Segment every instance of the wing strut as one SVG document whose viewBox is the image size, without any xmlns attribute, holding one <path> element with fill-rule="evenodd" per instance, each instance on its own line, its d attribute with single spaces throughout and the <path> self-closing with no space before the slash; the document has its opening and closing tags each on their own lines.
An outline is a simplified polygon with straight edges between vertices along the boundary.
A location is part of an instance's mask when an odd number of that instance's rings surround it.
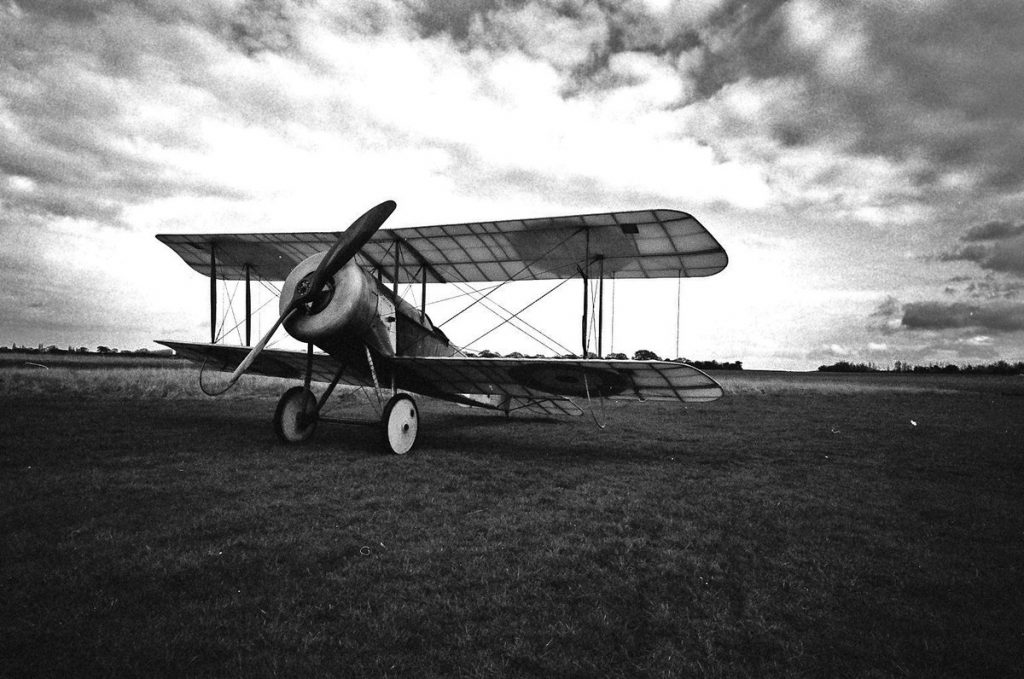
<svg viewBox="0 0 1024 679">
<path fill-rule="evenodd" d="M 590 257 L 590 233 L 588 229 L 585 232 L 585 246 L 584 269 L 580 269 L 583 285 L 583 303 L 582 326 L 582 358 L 586 359 L 588 352 L 589 328 L 588 318 L 589 306 L 589 287 Z"/>
<path fill-rule="evenodd" d="M 247 263 L 244 265 L 245 273 L 245 342 L 246 346 L 251 346 L 251 318 L 252 314 L 251 307 L 251 265 Z"/>
<path fill-rule="evenodd" d="M 597 345 L 597 351 L 598 357 L 603 357 L 603 327 L 604 305 L 604 256 L 599 254 L 598 259 L 599 263 L 598 306 L 598 322 Z"/>
<path fill-rule="evenodd" d="M 216 343 L 217 298 L 217 286 L 216 247 L 212 241 L 210 247 L 210 326 L 211 344 Z"/>
<path fill-rule="evenodd" d="M 589 279 L 587 273 L 581 269 L 581 276 L 583 284 L 583 295 L 582 332 L 582 357 L 586 358 L 588 350 L 588 334 L 589 288 Z"/>
<path fill-rule="evenodd" d="M 588 230 L 584 268 L 578 268 L 583 282 L 582 348 L 582 357 L 587 358 L 589 350 L 590 332 L 590 326 L 593 319 L 594 310 L 589 309 L 591 301 L 590 272 L 592 263 L 590 252 L 589 232 Z M 598 279 L 596 295 L 596 329 L 597 357 L 603 357 L 604 281 L 604 254 L 596 254 L 592 259 L 598 263 Z"/>
</svg>

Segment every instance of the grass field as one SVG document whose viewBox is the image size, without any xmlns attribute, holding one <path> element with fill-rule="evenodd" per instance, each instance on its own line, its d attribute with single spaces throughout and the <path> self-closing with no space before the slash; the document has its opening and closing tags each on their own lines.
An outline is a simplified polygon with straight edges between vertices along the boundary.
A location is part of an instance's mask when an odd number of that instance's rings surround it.
<svg viewBox="0 0 1024 679">
<path fill-rule="evenodd" d="M 44 370 L 10 364 L 0 370 L 0 639 L 0 676 L 664 676 L 761 677 L 1018 676 L 1024 661 L 1024 381 L 1019 378 L 721 373 L 728 396 L 710 405 L 608 405 L 604 431 L 586 417 L 565 421 L 503 416 L 421 400 L 423 429 L 416 453 L 404 458 L 382 456 L 376 429 L 324 424 L 313 441 L 297 449 L 277 444 L 269 422 L 281 384 L 253 379 L 229 398 L 207 399 L 195 388 L 195 369 L 120 366 L 103 372 L 74 366 Z M 351 411 L 372 414 L 365 402 L 349 399 Z"/>
</svg>

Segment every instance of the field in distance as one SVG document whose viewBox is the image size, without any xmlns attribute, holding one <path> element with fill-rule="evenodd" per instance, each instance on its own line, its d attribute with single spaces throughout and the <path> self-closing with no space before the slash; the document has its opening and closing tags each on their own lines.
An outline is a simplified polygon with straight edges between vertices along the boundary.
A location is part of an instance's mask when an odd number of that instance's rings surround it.
<svg viewBox="0 0 1024 679">
<path fill-rule="evenodd" d="M 86 674 L 166 676 L 1013 676 L 1023 662 L 1019 631 L 1024 623 L 1024 469 L 1021 377 L 719 373 L 727 397 L 710 405 L 610 404 L 591 417 L 560 421 L 469 410 L 421 399 L 423 429 L 416 453 L 404 458 L 381 456 L 377 429 L 324 424 L 309 445 L 287 448 L 275 440 L 269 420 L 284 382 L 252 378 L 229 398 L 207 399 L 195 388 L 196 369 L 169 366 L 60 367 L 0 366 L 0 566 L 6 614 L 0 619 L 0 673 L 12 676 Z M 353 393 L 338 406 L 347 413 L 375 414 L 367 399 Z"/>
</svg>

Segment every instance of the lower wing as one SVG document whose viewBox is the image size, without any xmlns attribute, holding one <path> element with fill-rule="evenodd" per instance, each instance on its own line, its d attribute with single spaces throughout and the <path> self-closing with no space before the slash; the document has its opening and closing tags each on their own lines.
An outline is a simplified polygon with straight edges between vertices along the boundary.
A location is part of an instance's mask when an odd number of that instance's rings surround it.
<svg viewBox="0 0 1024 679">
<path fill-rule="evenodd" d="M 573 397 L 698 402 L 714 401 L 724 393 L 716 381 L 693 366 L 675 362 L 586 359 L 533 359 L 446 357 L 399 357 L 392 359 L 400 384 L 410 384 L 409 389 L 429 394 L 434 391 L 458 394 L 477 394 L 523 400 Z"/>
<path fill-rule="evenodd" d="M 168 341 L 156 341 L 172 349 L 179 355 L 198 363 L 202 363 L 210 370 L 231 372 L 250 352 L 250 347 Z M 267 376 L 297 379 L 302 380 L 305 375 L 308 357 L 305 352 L 267 349 L 259 354 L 247 372 Z M 341 365 L 340 361 L 328 355 L 316 353 L 312 357 L 312 380 L 331 383 Z M 339 384 L 354 386 L 366 386 L 370 383 L 358 376 L 347 373 L 339 379 Z"/>
<path fill-rule="evenodd" d="M 572 398 L 606 398 L 618 400 L 649 400 L 691 402 L 714 401 L 724 393 L 714 379 L 693 366 L 675 362 L 587 359 L 535 359 L 448 357 L 396 357 L 383 359 L 394 373 L 398 388 L 463 404 L 510 411 L 525 409 L 552 414 L 581 414 Z M 179 354 L 215 370 L 232 371 L 249 352 L 249 348 L 211 344 L 159 341 Z M 303 379 L 309 357 L 304 351 L 265 350 L 257 358 L 248 372 L 275 377 Z M 327 354 L 312 354 L 312 380 L 331 382 L 342 364 Z M 346 371 L 339 380 L 340 384 L 362 387 L 373 385 L 368 377 Z"/>
</svg>

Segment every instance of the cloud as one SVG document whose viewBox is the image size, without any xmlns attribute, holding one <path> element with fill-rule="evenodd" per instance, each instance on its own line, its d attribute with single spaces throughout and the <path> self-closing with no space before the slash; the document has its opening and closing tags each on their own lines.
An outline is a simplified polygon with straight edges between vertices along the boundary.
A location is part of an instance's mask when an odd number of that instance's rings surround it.
<svg viewBox="0 0 1024 679">
<path fill-rule="evenodd" d="M 967 22 L 960 3 L 852 3 L 826 8 L 820 3 L 793 1 L 785 10 L 787 33 L 796 52 L 811 61 L 811 87 L 821 96 L 831 99 L 828 112 L 837 117 L 835 126 L 850 135 L 855 148 L 862 152 L 912 160 L 917 157 L 933 168 L 969 171 L 973 183 L 986 188 L 1006 190 L 1021 184 L 1024 168 L 1020 150 L 1024 145 L 1024 124 L 1017 113 L 1024 104 L 1020 76 L 1024 58 L 1016 47 L 1024 22 L 1024 7 L 1011 0 L 972 6 Z"/>
<path fill-rule="evenodd" d="M 0 201 L 7 225 L 31 225 L 41 236 L 7 228 L 3 247 L 27 253 L 45 274 L 68 270 L 60 252 L 69 231 L 82 233 L 96 265 L 119 233 L 134 236 L 160 231 L 333 229 L 342 213 L 390 196 L 417 210 L 402 223 L 660 206 L 692 210 L 737 254 L 725 278 L 740 300 L 768 277 L 783 280 L 792 294 L 766 300 L 765 320 L 782 306 L 808 308 L 807 289 L 861 290 L 874 301 L 887 289 L 905 300 L 928 297 L 920 288 L 927 266 L 906 254 L 949 238 L 953 222 L 974 223 L 1018 208 L 1022 131 L 1018 3 L 982 7 L 943 3 L 704 0 L 685 2 L 665 0 L 354 0 L 344 3 L 274 0 L 0 2 Z M 946 300 L 977 305 L 1016 292 L 1008 278 L 1024 276 L 1018 222 L 992 223 L 967 233 L 944 258 L 975 263 L 999 279 L 964 282 Z M 904 306 L 895 298 L 871 320 L 873 336 L 834 334 L 836 345 L 861 355 L 879 329 L 905 339 Z M 733 245 L 755 236 L 788 244 L 794 264 L 760 268 Z M 0 286 L 31 281 L 31 266 L 0 272 Z M 114 266 L 106 292 L 143 282 Z M 45 293 L 81 299 L 71 280 L 59 279 Z M 846 322 L 864 334 L 863 315 L 845 308 Z M 786 346 L 781 320 L 764 346 Z M 808 346 L 830 346 L 833 335 L 815 330 Z M 159 282 L 148 282 L 144 296 L 158 294 Z"/>
<path fill-rule="evenodd" d="M 199 156 L 204 149 L 200 131 L 188 125 L 190 112 L 209 108 L 209 99 L 188 81 L 208 66 L 216 42 L 188 25 L 167 21 L 158 11 L 151 15 L 128 6 L 88 3 L 22 3 L 8 6 L 6 21 L 0 21 L 0 53 L 5 63 L 0 76 L 0 173 L 8 180 L 0 183 L 0 198 L 7 209 L 32 214 L 91 219 L 116 224 L 124 206 L 175 193 L 244 197 L 246 191 L 217 176 L 199 174 L 182 161 L 185 155 Z M 62 49 L 44 49 L 58 44 Z"/>
<path fill-rule="evenodd" d="M 960 239 L 964 244 L 941 254 L 939 258 L 945 261 L 970 261 L 987 270 L 1009 274 L 1024 279 L 1024 224 L 1016 224 L 1006 221 L 991 221 L 970 228 Z"/>
<path fill-rule="evenodd" d="M 1018 236 L 1024 234 L 1024 224 L 1014 224 L 1008 221 L 1003 220 L 999 221 L 992 221 L 970 228 L 961 239 L 968 242 L 978 241 L 1001 240 Z"/>
<path fill-rule="evenodd" d="M 991 273 L 987 273 L 984 277 L 970 276 L 957 276 L 950 279 L 943 292 L 948 296 L 976 300 L 1012 299 L 1019 297 L 1024 289 L 1024 280 L 1019 280 Z"/>
<path fill-rule="evenodd" d="M 980 305 L 957 302 L 950 303 L 933 301 L 905 303 L 901 324 L 904 328 L 915 330 L 932 330 L 965 329 L 995 333 L 1000 333 L 1024 331 L 1024 303 L 997 303 L 986 305 Z"/>
</svg>

